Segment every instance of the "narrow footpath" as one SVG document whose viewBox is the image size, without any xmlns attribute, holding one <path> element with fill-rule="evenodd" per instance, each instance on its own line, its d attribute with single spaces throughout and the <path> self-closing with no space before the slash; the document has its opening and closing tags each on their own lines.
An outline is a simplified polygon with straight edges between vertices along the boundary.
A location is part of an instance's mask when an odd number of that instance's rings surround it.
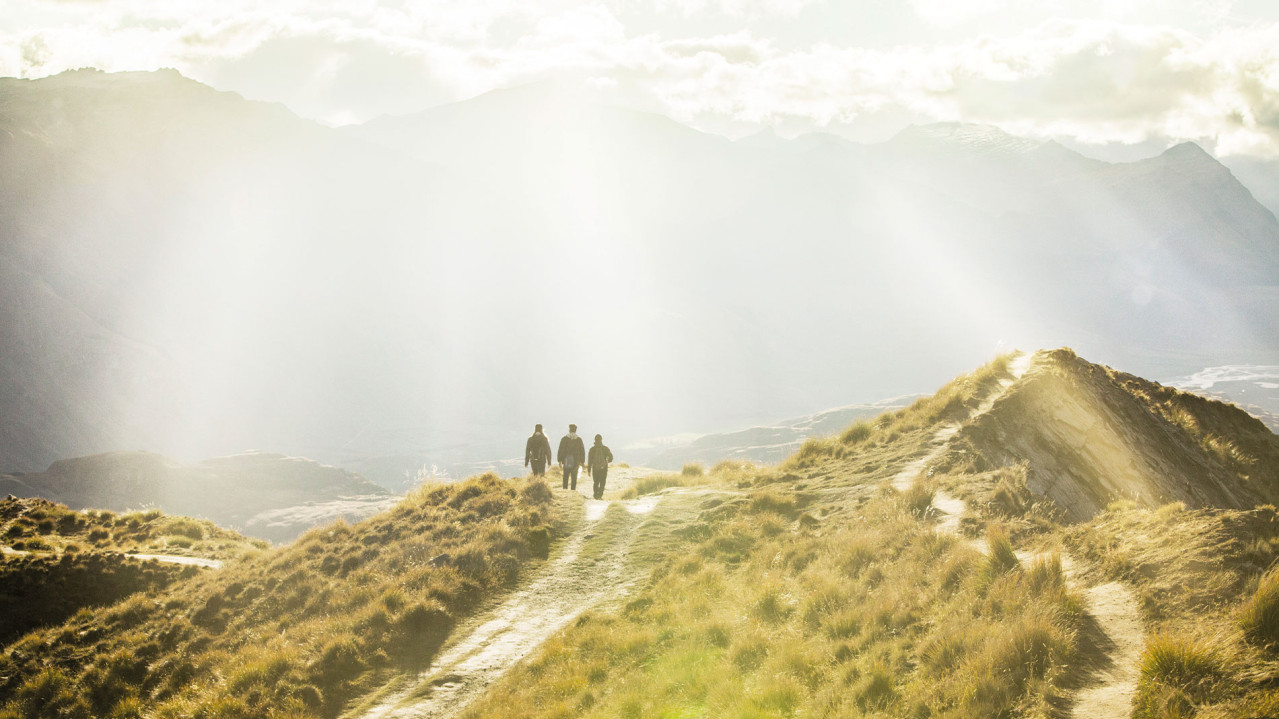
<svg viewBox="0 0 1279 719">
<path fill-rule="evenodd" d="M 1135 593 L 1128 587 L 1117 581 L 1084 588 L 1083 592 L 1088 612 L 1104 635 L 1108 654 L 1103 660 L 1104 668 L 1096 673 L 1094 682 L 1076 693 L 1070 715 L 1075 719 L 1126 719 L 1130 714 L 1138 679 L 1138 666 L 1144 643 L 1144 631 L 1140 619 L 1140 609 Z M 893 489 L 904 493 L 922 475 L 927 476 L 927 468 L 944 453 L 950 440 L 959 430 L 961 423 L 951 423 L 938 430 L 932 440 L 932 447 L 927 454 L 904 467 L 892 480 Z M 965 502 L 938 488 L 934 495 L 932 507 L 938 520 L 938 531 L 960 537 L 960 520 L 966 509 Z M 1008 369 L 1013 378 L 1001 380 L 1001 387 L 970 414 L 968 422 L 986 413 L 1031 366 L 1033 355 L 1022 353 L 1010 362 Z M 1076 564 L 1067 553 L 1060 557 L 1067 582 L 1079 582 Z M 989 551 L 985 542 L 979 539 L 966 539 L 968 544 L 984 555 Z M 1017 552 L 1019 559 L 1026 565 L 1042 556 L 1029 552 Z"/>
<path fill-rule="evenodd" d="M 585 611 L 615 602 L 626 596 L 647 571 L 647 566 L 633 555 L 642 553 L 640 546 L 694 515 L 708 493 L 704 490 L 674 489 L 628 501 L 581 500 L 576 526 L 534 576 L 501 603 L 460 626 L 429 668 L 417 675 L 399 678 L 342 716 L 346 719 L 439 719 L 456 716 L 508 670 Z"/>
</svg>

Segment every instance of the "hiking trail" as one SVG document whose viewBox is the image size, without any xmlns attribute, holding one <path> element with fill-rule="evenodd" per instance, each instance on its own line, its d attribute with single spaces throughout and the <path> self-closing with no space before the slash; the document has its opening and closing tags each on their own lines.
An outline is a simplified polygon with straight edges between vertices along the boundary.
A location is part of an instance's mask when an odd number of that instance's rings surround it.
<svg viewBox="0 0 1279 719">
<path fill-rule="evenodd" d="M 1076 719 L 1121 719 L 1129 715 L 1138 680 L 1138 666 L 1144 643 L 1144 631 L 1140 618 L 1140 609 L 1135 593 L 1122 583 L 1113 581 L 1085 588 L 1084 595 L 1088 612 L 1105 638 L 1107 649 L 1103 668 L 1094 673 L 1095 682 L 1076 693 L 1070 715 Z M 959 431 L 962 422 L 955 422 L 942 427 L 933 436 L 931 449 L 922 457 L 910 463 L 894 476 L 891 486 L 899 492 L 906 492 L 918 477 L 945 451 L 951 438 Z M 960 519 L 966 510 L 965 502 L 938 488 L 931 503 L 938 516 L 937 531 L 961 537 Z M 1033 354 L 1022 353 L 1009 362 L 1010 378 L 1001 379 L 1000 388 L 974 409 L 966 421 L 970 421 L 986 413 L 1031 366 Z M 1080 581 L 1077 566 L 1069 554 L 1062 552 L 1060 558 L 1063 573 L 1069 583 L 1076 584 Z M 1024 565 L 1049 555 L 1018 550 L 1017 555 Z M 967 544 L 985 556 L 990 551 L 981 539 L 965 539 Z"/>
<path fill-rule="evenodd" d="M 624 501 L 584 499 L 581 504 L 579 520 L 542 567 L 498 605 L 481 611 L 457 628 L 427 669 L 414 675 L 400 677 L 342 715 L 348 719 L 437 719 L 457 715 L 514 665 L 587 610 L 614 602 L 627 595 L 647 569 L 642 562 L 634 560 L 636 545 L 686 516 L 692 516 L 708 492 L 695 490 L 670 489 L 661 493 Z M 650 521 L 654 529 L 643 528 Z"/>
</svg>

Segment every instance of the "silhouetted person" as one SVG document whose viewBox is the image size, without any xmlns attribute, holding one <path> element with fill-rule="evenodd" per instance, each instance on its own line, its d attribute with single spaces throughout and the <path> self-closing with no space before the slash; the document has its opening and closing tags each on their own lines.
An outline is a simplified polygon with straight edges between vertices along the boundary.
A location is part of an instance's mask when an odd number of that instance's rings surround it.
<svg viewBox="0 0 1279 719">
<path fill-rule="evenodd" d="M 549 444 L 549 440 L 543 432 L 542 425 L 537 423 L 535 430 L 526 443 L 525 468 L 532 464 L 532 471 L 535 476 L 543 476 L 547 465 L 551 459 L 551 450 Z"/>
<path fill-rule="evenodd" d="M 605 485 L 609 463 L 613 461 L 613 456 L 610 449 L 602 443 L 602 435 L 596 434 L 594 440 L 594 445 L 590 448 L 587 460 L 587 469 L 593 480 L 593 495 L 596 500 L 601 499 L 605 489 Z"/>
<path fill-rule="evenodd" d="M 575 490 L 580 465 L 585 461 L 586 455 L 583 441 L 576 433 L 577 425 L 570 424 L 568 434 L 562 438 L 559 444 L 557 454 L 557 462 L 563 466 L 563 479 L 562 488 Z"/>
</svg>

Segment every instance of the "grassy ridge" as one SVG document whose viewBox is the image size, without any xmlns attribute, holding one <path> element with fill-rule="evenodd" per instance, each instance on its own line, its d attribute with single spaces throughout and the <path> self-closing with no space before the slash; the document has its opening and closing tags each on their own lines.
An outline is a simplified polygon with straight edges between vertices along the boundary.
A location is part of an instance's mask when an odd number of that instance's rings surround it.
<svg viewBox="0 0 1279 719">
<path fill-rule="evenodd" d="M 1060 508 L 1027 490 L 1025 465 L 971 468 L 950 461 L 950 470 L 899 494 L 885 487 L 896 470 L 923 453 L 936 428 L 968 416 L 1007 373 L 1003 359 L 905 409 L 855 424 L 839 436 L 813 439 L 783 465 L 722 486 L 754 488 L 712 516 L 662 563 L 649 584 L 622 612 L 585 615 L 464 714 L 467 718 L 624 717 L 1065 717 L 1076 687 L 1087 686 L 1107 662 L 1104 638 L 1071 585 L 1120 579 L 1137 590 L 1148 632 L 1133 715 L 1136 719 L 1279 717 L 1279 517 L 1272 506 L 1248 511 L 1213 509 L 1187 511 L 1179 504 L 1146 510 L 1121 501 L 1091 521 L 1070 525 Z M 1246 482 L 1274 475 L 1266 437 L 1233 437 L 1219 428 L 1237 420 L 1236 410 L 1128 381 L 1120 391 L 1142 393 L 1152 414 L 1179 418 L 1188 447 L 1212 450 Z M 965 531 L 988 538 L 985 557 L 960 540 L 934 533 L 929 506 L 938 485 L 968 499 Z M 1045 553 L 1025 566 L 1014 551 L 1016 547 L 1070 547 L 1081 575 L 1067 584 L 1058 555 Z M 672 475 L 660 483 L 685 484 Z"/>
<path fill-rule="evenodd" d="M 1065 588 L 1059 563 L 1030 568 L 990 561 L 956 539 L 938 535 L 890 491 L 861 504 L 854 522 L 823 521 L 799 509 L 803 499 L 781 487 L 758 489 L 723 507 L 697 538 L 680 547 L 653 573 L 652 584 L 615 615 L 587 615 L 463 715 L 468 718 L 631 717 L 930 716 L 1010 717 L 1014 708 L 1045 710 L 1058 700 L 1072 654 L 1081 605 Z"/>
<path fill-rule="evenodd" d="M 167 516 L 156 510 L 121 514 L 103 511 L 74 511 L 61 504 L 34 499 L 0 499 L 0 540 L 11 552 L 0 561 L 0 644 L 6 644 L 35 628 L 59 624 L 81 609 L 111 604 L 139 591 L 157 591 L 180 578 L 195 575 L 196 568 L 140 561 L 126 556 L 124 551 L 226 559 L 267 546 L 264 542 L 249 539 L 204 520 Z"/>
<path fill-rule="evenodd" d="M 905 409 L 855 424 L 839 436 L 814 439 L 778 468 L 732 463 L 657 476 L 636 485 L 636 495 L 687 484 L 714 487 L 671 535 L 636 537 L 656 569 L 622 609 L 586 613 L 499 681 L 462 716 L 500 719 L 566 717 L 782 717 L 1035 718 L 1066 717 L 1075 688 L 1086 686 L 1107 661 L 1103 629 L 1089 616 L 1077 588 L 1118 578 L 1138 592 L 1148 633 L 1133 717 L 1279 717 L 1279 515 L 1274 508 L 1187 510 L 1180 502 L 1149 510 L 1121 500 L 1089 521 L 1070 524 L 1061 508 L 1028 490 L 1028 467 L 1011 454 L 999 461 L 940 455 L 907 492 L 894 491 L 888 480 L 934 447 L 938 428 L 967 418 L 1010 375 L 1003 357 Z M 284 549 L 258 552 L 226 570 L 180 582 L 169 596 L 140 595 L 108 609 L 81 612 L 61 627 L 39 631 L 10 646 L 0 664 L 0 717 L 324 717 L 400 672 L 427 660 L 460 617 L 510 581 L 524 561 L 547 550 L 550 494 L 545 485 L 484 476 L 460 485 L 424 489 L 396 509 L 362 523 L 315 530 Z M 1234 438 L 1222 429 L 1235 421 L 1232 411 L 1130 382 L 1117 391 L 1142 398 L 1149 413 L 1168 421 L 1170 440 L 1216 454 L 1211 468 L 1228 465 L 1241 481 L 1268 481 L 1276 469 L 1265 436 Z M 983 537 L 984 550 L 937 530 L 934 502 L 942 489 L 965 499 L 964 534 Z M 1014 549 L 1068 548 L 1075 566 L 1068 584 L 1060 555 L 1049 550 L 1023 562 Z M 1023 422 L 1015 403 L 999 403 L 1010 432 Z M 606 516 L 597 532 L 616 531 Z"/>
<path fill-rule="evenodd" d="M 284 548 L 259 551 L 218 572 L 202 574 L 172 586 L 164 595 L 141 594 L 106 609 L 81 611 L 61 626 L 35 632 L 10 645 L 0 662 L 0 717 L 321 717 L 333 717 L 350 698 L 371 688 L 403 668 L 427 661 L 457 621 L 486 595 L 511 582 L 525 560 L 547 549 L 550 493 L 544 482 L 512 483 L 487 474 L 459 484 L 421 488 L 394 509 L 353 526 L 341 522 L 310 532 Z"/>
<path fill-rule="evenodd" d="M 907 408 L 852 427 L 841 436 L 812 440 L 779 469 L 739 469 L 723 489 L 750 488 L 711 513 L 653 572 L 651 583 L 620 612 L 587 614 L 462 715 L 469 718 L 630 717 L 998 717 L 1055 715 L 1071 682 L 1082 612 L 1080 600 L 1066 588 L 1060 562 L 1050 558 L 1024 568 L 1005 539 L 996 539 L 989 559 L 954 537 L 937 534 L 928 512 L 929 488 L 903 496 L 883 485 L 886 469 L 919 454 L 938 424 L 962 418 L 1006 376 L 1006 357 Z"/>
</svg>

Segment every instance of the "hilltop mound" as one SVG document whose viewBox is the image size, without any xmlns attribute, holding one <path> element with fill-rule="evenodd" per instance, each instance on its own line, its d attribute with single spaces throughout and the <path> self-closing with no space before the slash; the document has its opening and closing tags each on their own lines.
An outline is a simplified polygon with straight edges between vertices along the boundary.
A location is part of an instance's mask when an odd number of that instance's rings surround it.
<svg viewBox="0 0 1279 719">
<path fill-rule="evenodd" d="M 79 512 L 41 498 L 19 499 L 11 496 L 0 501 L 0 623 L 0 643 L 4 644 L 38 627 L 56 625 L 82 609 L 108 605 L 138 592 L 161 591 L 179 579 L 193 576 L 203 567 L 220 567 L 220 561 L 266 545 L 258 539 L 253 541 L 203 520 L 166 516 L 155 510 L 118 515 L 109 511 Z"/>
<path fill-rule="evenodd" d="M 1279 439 L 1258 420 L 1237 407 L 1181 391 L 1081 360 L 1070 349 L 1038 353 L 1030 370 L 987 411 L 962 428 L 938 468 L 943 471 L 984 472 L 1012 466 L 1025 466 L 1027 490 L 1052 501 L 1069 519 L 1088 520 L 1116 500 L 1127 499 L 1149 509 L 1177 500 L 1192 508 L 1248 509 L 1263 503 L 1279 503 Z"/>
</svg>

